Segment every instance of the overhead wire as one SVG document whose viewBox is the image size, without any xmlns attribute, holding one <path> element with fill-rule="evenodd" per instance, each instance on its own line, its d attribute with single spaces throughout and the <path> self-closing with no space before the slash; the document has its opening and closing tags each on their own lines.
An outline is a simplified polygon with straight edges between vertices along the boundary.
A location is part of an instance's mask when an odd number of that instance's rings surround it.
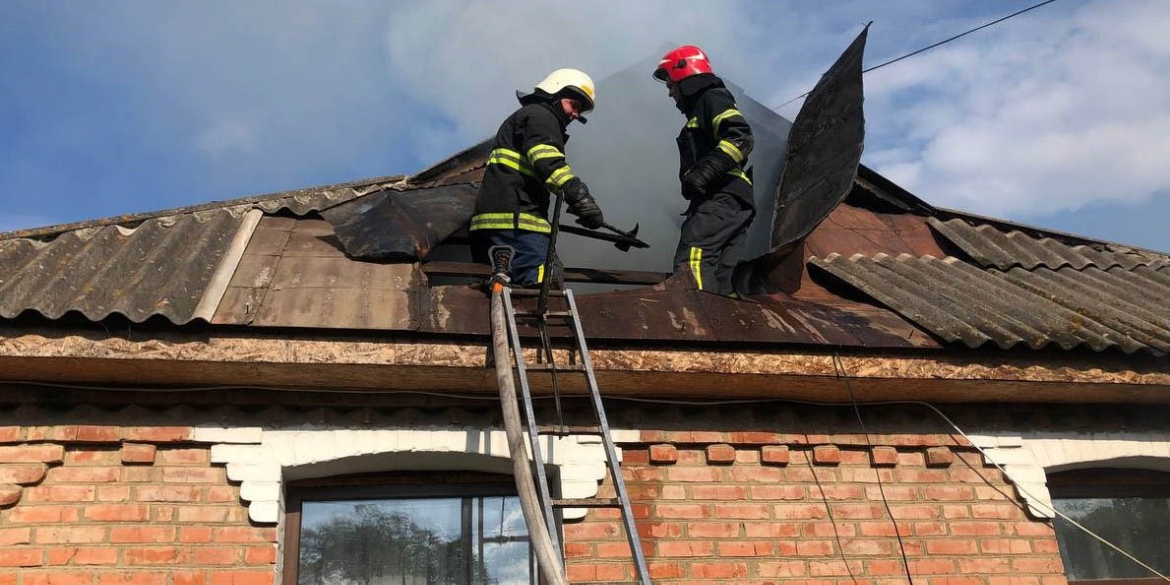
<svg viewBox="0 0 1170 585">
<path fill-rule="evenodd" d="M 852 569 L 849 564 L 849 560 L 846 555 L 839 530 L 827 495 L 820 481 L 815 468 L 813 458 L 813 452 L 810 451 L 805 458 L 814 481 L 820 493 L 822 501 L 832 528 L 839 553 L 846 570 L 850 578 L 854 585 L 858 585 L 858 581 Z M 806 432 L 805 437 L 807 443 L 811 443 Z"/>
<path fill-rule="evenodd" d="M 897 541 L 907 579 L 910 585 L 914 584 L 913 576 L 909 564 L 904 542 L 897 521 L 894 516 L 885 493 L 880 470 L 874 469 L 880 496 L 885 510 L 891 521 Z M 857 399 L 843 365 L 838 352 L 834 349 L 833 358 L 834 369 L 838 377 L 844 381 L 858 422 L 870 452 L 873 452 L 873 444 L 870 438 L 869 433 L 861 414 Z"/>
<path fill-rule="evenodd" d="M 943 40 L 892 59 L 872 67 L 862 70 L 863 74 L 876 70 L 930 50 L 981 30 L 1057 1 L 1058 0 L 1045 0 L 1038 3 L 1008 15 L 986 23 Z M 812 90 L 806 92 L 770 109 L 776 111 L 810 94 Z"/>
</svg>

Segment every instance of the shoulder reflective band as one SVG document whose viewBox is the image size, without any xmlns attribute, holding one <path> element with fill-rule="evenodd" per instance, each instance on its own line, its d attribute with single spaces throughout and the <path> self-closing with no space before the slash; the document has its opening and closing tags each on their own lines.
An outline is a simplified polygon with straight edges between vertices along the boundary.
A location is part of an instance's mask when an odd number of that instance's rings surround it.
<svg viewBox="0 0 1170 585">
<path fill-rule="evenodd" d="M 528 150 L 527 155 L 528 161 L 531 163 L 535 163 L 536 161 L 548 158 L 565 158 L 565 155 L 558 149 L 550 145 L 537 145 Z"/>
<path fill-rule="evenodd" d="M 698 118 L 696 117 L 691 117 L 687 122 L 685 128 L 699 128 Z"/>
<path fill-rule="evenodd" d="M 726 140 L 722 140 L 717 144 L 717 148 L 727 154 L 737 163 L 741 163 L 744 161 L 744 157 L 741 151 L 732 143 Z"/>
<path fill-rule="evenodd" d="M 504 148 L 498 148 L 491 151 L 487 164 L 498 164 L 512 169 L 526 175 L 535 176 L 535 173 L 529 163 L 518 152 Z"/>
<path fill-rule="evenodd" d="M 719 127 L 722 121 L 728 118 L 736 116 L 742 117 L 742 113 L 733 107 L 728 109 L 714 117 L 712 121 L 713 130 L 717 135 Z"/>
<path fill-rule="evenodd" d="M 549 178 L 546 182 L 554 188 L 559 189 L 567 182 L 575 177 L 570 168 L 569 165 L 565 164 L 552 172 Z"/>
<path fill-rule="evenodd" d="M 703 290 L 701 271 L 702 248 L 697 247 L 693 247 L 690 249 L 689 260 L 690 267 L 695 277 L 698 290 Z"/>
<path fill-rule="evenodd" d="M 510 212 L 486 213 L 475 215 L 471 220 L 469 231 L 492 229 L 518 229 L 542 233 L 551 233 L 551 225 L 543 218 L 527 213 L 514 214 Z"/>
<path fill-rule="evenodd" d="M 742 179 L 752 186 L 752 182 L 744 172 L 738 169 L 733 169 L 726 174 L 728 174 Z"/>
</svg>

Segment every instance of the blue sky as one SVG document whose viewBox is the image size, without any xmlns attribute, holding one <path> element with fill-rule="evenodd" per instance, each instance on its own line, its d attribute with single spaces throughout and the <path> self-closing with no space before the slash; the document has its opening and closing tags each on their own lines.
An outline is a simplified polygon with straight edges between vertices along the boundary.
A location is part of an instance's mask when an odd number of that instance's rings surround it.
<svg viewBox="0 0 1170 585">
<path fill-rule="evenodd" d="M 677 42 L 700 43 L 712 56 L 719 70 L 763 103 L 777 105 L 807 90 L 865 22 L 873 20 L 866 60 L 870 66 L 1035 3 L 1028 1 L 893 0 L 676 2 L 477 2 L 469 0 L 438 2 L 184 0 L 83 2 L 6 0 L 0 11 L 0 230 L 25 228 L 415 171 L 486 136 L 514 106 L 513 89 L 529 87 L 553 67 L 578 66 L 601 78 Z M 864 162 L 933 204 L 1169 251 L 1170 233 L 1161 224 L 1170 208 L 1170 51 L 1170 5 L 1163 0 L 1062 0 L 948 45 L 866 75 L 867 142 Z M 801 105 L 797 102 L 779 110 L 792 119 Z"/>
</svg>

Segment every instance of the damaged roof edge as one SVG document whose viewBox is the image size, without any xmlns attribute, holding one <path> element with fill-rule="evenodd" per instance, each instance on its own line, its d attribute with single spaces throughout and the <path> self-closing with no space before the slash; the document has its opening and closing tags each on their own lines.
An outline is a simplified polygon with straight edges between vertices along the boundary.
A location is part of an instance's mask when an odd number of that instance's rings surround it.
<svg viewBox="0 0 1170 585">
<path fill-rule="evenodd" d="M 478 158 L 486 158 L 492 144 L 493 139 L 489 138 L 442 160 L 407 178 L 409 184 L 421 184 L 441 175 L 446 172 L 463 164 L 466 160 Z"/>
<path fill-rule="evenodd" d="M 1170 255 L 1167 251 L 1161 251 L 1108 240 L 1098 239 L 1023 223 L 987 216 L 965 211 L 941 207 L 935 207 L 939 217 L 947 219 L 951 218 L 977 221 L 1007 231 L 1019 231 L 1034 237 L 1045 237 L 1056 240 L 1069 245 L 1104 245 L 1163 256 Z"/>
<path fill-rule="evenodd" d="M 26 238 L 42 238 L 81 229 L 111 225 L 130 225 L 157 218 L 248 205 L 258 206 L 263 203 L 301 196 L 306 196 L 347 188 L 357 190 L 364 187 L 380 186 L 399 182 L 406 179 L 406 175 L 392 175 L 333 184 L 309 187 L 221 201 L 216 201 L 183 207 L 172 208 L 155 211 L 135 213 L 70 223 L 5 232 L 0 232 L 0 240 Z M 317 211 L 337 204 L 337 201 L 329 201 L 326 205 L 310 206 L 306 211 Z M 286 205 L 271 211 L 286 208 L 297 211 Z"/>
</svg>

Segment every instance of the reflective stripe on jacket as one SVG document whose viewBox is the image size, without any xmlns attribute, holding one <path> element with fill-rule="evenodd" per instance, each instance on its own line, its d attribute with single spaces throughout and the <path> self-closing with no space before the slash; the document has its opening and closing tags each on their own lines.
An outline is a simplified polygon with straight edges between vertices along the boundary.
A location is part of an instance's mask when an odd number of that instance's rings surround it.
<svg viewBox="0 0 1170 585">
<path fill-rule="evenodd" d="M 547 218 L 551 191 L 559 189 L 575 176 L 565 159 L 564 147 L 568 137 L 565 133 L 566 120 L 553 109 L 560 104 L 538 103 L 523 106 L 506 119 L 498 130 L 479 191 L 470 230 L 495 229 L 516 229 L 546 233 L 552 230 Z"/>
<path fill-rule="evenodd" d="M 689 118 L 677 140 L 680 153 L 680 180 L 699 161 L 716 149 L 722 151 L 737 163 L 737 167 L 728 172 L 728 178 L 724 184 L 717 186 L 715 190 L 733 194 L 754 208 L 754 199 L 750 177 L 743 171 L 754 145 L 751 129 L 743 115 L 738 109 L 731 92 L 719 83 L 703 90 L 693 101 L 689 113 Z"/>
</svg>

